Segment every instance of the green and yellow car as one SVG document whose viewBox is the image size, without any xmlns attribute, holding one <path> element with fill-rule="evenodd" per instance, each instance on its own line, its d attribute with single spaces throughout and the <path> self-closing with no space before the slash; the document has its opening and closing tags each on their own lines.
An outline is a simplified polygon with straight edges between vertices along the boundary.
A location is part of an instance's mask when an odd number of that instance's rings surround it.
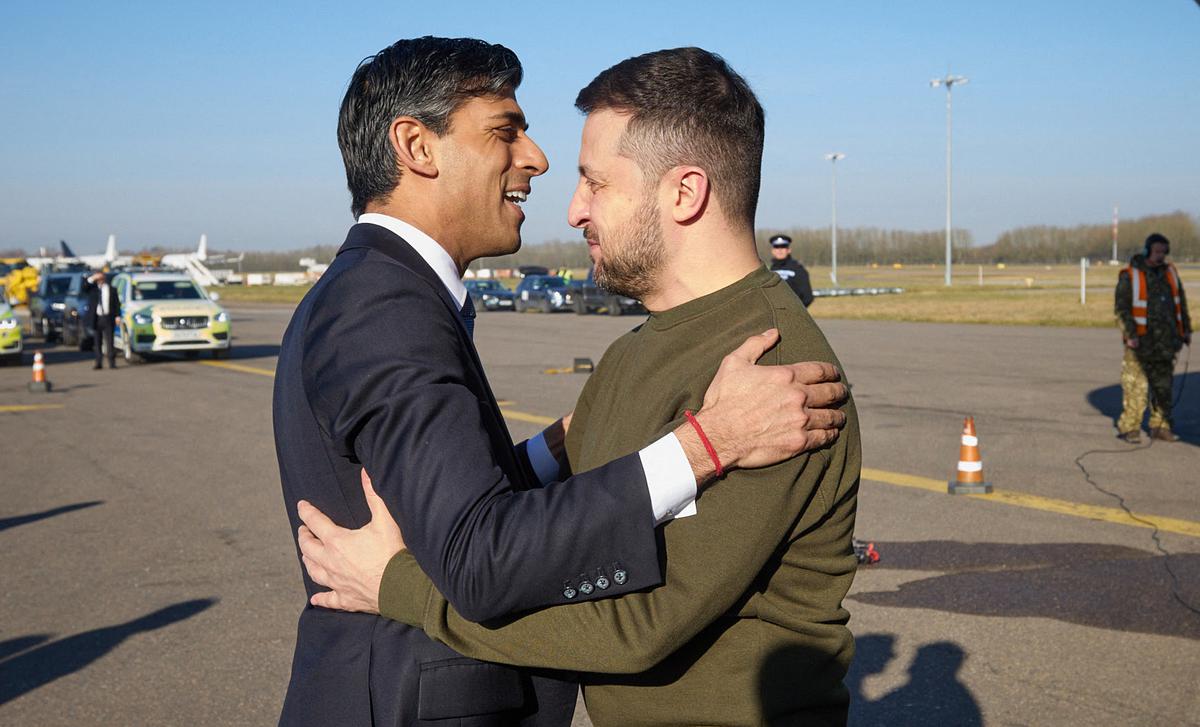
<svg viewBox="0 0 1200 727">
<path fill-rule="evenodd" d="M 12 307 L 8 303 L 5 295 L 0 301 L 0 365 L 20 364 L 23 347 L 23 337 L 21 327 Z M 3 296 L 3 289 L 0 287 L 0 296 Z"/>
<path fill-rule="evenodd" d="M 127 362 L 134 363 L 145 354 L 179 351 L 195 354 L 200 351 L 211 351 L 213 358 L 227 358 L 231 348 L 230 318 L 227 312 L 215 302 L 218 296 L 208 294 L 186 274 L 170 272 L 125 272 L 117 275 L 112 282 L 121 302 L 121 323 L 114 335 L 116 348 L 122 351 Z"/>
</svg>

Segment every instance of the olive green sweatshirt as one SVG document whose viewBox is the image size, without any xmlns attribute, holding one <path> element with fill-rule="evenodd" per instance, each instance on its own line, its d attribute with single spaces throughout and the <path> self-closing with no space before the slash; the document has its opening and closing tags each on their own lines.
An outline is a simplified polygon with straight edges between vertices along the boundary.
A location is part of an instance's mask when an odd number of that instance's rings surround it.
<svg viewBox="0 0 1200 727">
<path fill-rule="evenodd" d="M 388 566 L 379 598 L 383 615 L 418 627 L 462 654 L 489 661 L 581 672 L 589 715 L 597 726 L 674 725 L 844 724 L 849 698 L 842 682 L 854 650 L 842 602 L 857 566 L 851 545 L 860 467 L 859 427 L 853 402 L 846 403 L 847 424 L 836 444 L 768 468 L 734 471 L 699 494 L 696 515 L 672 520 L 661 527 L 666 583 L 651 591 L 539 610 L 500 624 L 479 625 L 462 619 L 430 584 L 412 558 L 399 554 Z M 658 314 L 612 344 L 583 390 L 568 434 L 567 449 L 573 471 L 583 472 L 641 448 L 684 421 L 684 410 L 700 410 L 703 396 L 723 357 L 750 336 L 775 326 L 782 341 L 759 361 L 761 365 L 816 360 L 838 363 L 827 342 L 793 291 L 762 267 L 731 286 Z"/>
</svg>

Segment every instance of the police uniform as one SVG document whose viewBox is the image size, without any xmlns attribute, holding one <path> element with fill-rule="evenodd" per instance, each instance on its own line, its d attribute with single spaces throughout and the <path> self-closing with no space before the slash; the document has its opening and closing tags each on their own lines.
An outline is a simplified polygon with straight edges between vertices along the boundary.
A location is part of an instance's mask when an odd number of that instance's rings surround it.
<svg viewBox="0 0 1200 727">
<path fill-rule="evenodd" d="M 1138 340 L 1137 348 L 1125 346 L 1121 377 L 1123 410 L 1117 424 L 1121 438 L 1134 442 L 1138 441 L 1142 418 L 1148 403 L 1150 407 L 1149 427 L 1154 438 L 1172 441 L 1177 437 L 1171 432 L 1172 384 L 1176 357 L 1185 342 L 1190 341 L 1191 325 L 1182 282 L 1175 267 L 1169 261 L 1155 267 L 1148 264 L 1147 258 L 1152 242 L 1167 243 L 1165 236 L 1152 235 L 1147 241 L 1145 250 L 1133 256 L 1128 266 L 1119 273 L 1115 296 L 1115 310 L 1125 341 Z"/>
<path fill-rule="evenodd" d="M 814 297 L 808 272 L 805 267 L 789 255 L 782 260 L 772 260 L 770 270 L 774 272 L 788 284 L 806 307 L 812 303 Z M 771 238 L 771 246 L 778 249 L 791 248 L 791 237 L 780 235 Z"/>
</svg>

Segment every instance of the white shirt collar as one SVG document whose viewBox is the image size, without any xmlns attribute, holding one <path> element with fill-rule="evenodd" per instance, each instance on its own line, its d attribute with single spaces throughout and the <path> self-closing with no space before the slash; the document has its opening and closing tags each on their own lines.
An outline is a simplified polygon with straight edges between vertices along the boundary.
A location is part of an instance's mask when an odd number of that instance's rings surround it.
<svg viewBox="0 0 1200 727">
<path fill-rule="evenodd" d="M 383 227 L 403 238 L 435 272 L 453 298 L 460 307 L 465 303 L 467 292 L 454 261 L 444 248 L 428 235 L 412 225 L 397 218 L 379 213 L 364 213 L 356 220 L 361 224 L 372 224 Z"/>
</svg>

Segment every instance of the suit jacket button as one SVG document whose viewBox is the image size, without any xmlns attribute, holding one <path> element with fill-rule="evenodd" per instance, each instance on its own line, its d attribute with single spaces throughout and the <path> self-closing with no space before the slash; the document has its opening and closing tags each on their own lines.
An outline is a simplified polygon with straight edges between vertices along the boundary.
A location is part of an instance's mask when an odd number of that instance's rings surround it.
<svg viewBox="0 0 1200 727">
<path fill-rule="evenodd" d="M 572 587 L 568 587 L 564 589 L 563 594 L 564 597 L 569 600 L 575 598 L 578 592 Z"/>
<path fill-rule="evenodd" d="M 619 585 L 623 585 L 627 580 L 627 572 L 623 569 L 619 569 L 614 572 L 613 576 L 613 580 Z"/>
<path fill-rule="evenodd" d="M 589 595 L 593 592 L 594 588 L 593 584 L 588 581 L 583 581 L 579 586 L 579 591 L 585 595 Z"/>
<path fill-rule="evenodd" d="M 605 590 L 609 587 L 610 583 L 607 577 L 601 576 L 596 579 L 596 587 L 602 590 Z"/>
</svg>

